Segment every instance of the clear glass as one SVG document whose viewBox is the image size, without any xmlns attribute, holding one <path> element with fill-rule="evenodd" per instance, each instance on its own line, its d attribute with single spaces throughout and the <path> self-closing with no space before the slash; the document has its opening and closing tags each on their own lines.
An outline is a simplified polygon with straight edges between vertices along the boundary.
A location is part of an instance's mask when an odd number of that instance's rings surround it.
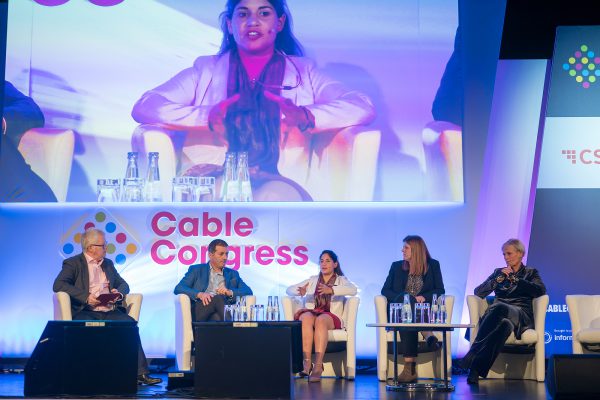
<svg viewBox="0 0 600 400">
<path fill-rule="evenodd" d="M 209 202 L 215 200 L 215 177 L 197 177 L 198 181 L 196 189 L 196 197 L 197 201 L 204 202 Z"/>
<path fill-rule="evenodd" d="M 279 321 L 280 319 L 280 310 L 278 296 L 274 296 L 273 299 L 273 321 Z"/>
<path fill-rule="evenodd" d="M 389 309 L 390 314 L 389 319 L 390 323 L 401 323 L 402 321 L 402 317 L 401 315 L 403 303 L 391 303 L 390 306 L 390 311 Z"/>
<path fill-rule="evenodd" d="M 229 305 L 229 304 L 224 306 L 224 321 L 227 322 L 234 321 L 235 311 L 235 305 Z"/>
<path fill-rule="evenodd" d="M 97 179 L 97 202 L 118 202 L 120 199 L 120 192 L 121 188 L 119 179 Z"/>
<path fill-rule="evenodd" d="M 446 304 L 445 295 L 441 295 L 439 298 L 439 323 L 446 324 L 447 322 L 447 315 Z"/>
<path fill-rule="evenodd" d="M 439 317 L 438 310 L 439 310 L 437 294 L 433 294 L 433 296 L 431 306 L 430 319 L 431 323 L 439 323 Z"/>
<path fill-rule="evenodd" d="M 266 312 L 266 320 L 268 321 L 272 321 L 273 319 L 273 296 L 268 296 L 268 300 Z"/>
<path fill-rule="evenodd" d="M 177 177 L 173 178 L 172 189 L 172 202 L 193 202 L 197 200 L 196 195 L 196 190 L 198 183 L 198 177 L 189 177 L 186 176 L 182 177 Z"/>
<path fill-rule="evenodd" d="M 123 180 L 123 186 L 121 200 L 123 202 L 143 202 L 144 183 L 144 179 L 140 178 L 127 178 Z"/>
</svg>

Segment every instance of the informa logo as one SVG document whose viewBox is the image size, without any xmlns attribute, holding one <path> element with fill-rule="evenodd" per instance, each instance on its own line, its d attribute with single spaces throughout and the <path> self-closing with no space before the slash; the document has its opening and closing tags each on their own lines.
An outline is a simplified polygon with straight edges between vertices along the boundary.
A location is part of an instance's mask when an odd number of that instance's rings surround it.
<svg viewBox="0 0 600 400">
<path fill-rule="evenodd" d="M 96 228 L 104 231 L 106 236 L 107 250 L 107 257 L 111 259 L 118 265 L 123 266 L 132 260 L 140 251 L 140 244 L 120 223 L 105 210 L 98 210 L 94 213 L 81 219 L 72 226 L 65 235 L 61 244 L 61 254 L 66 258 L 81 253 L 81 236 L 84 231 L 90 228 Z"/>
<path fill-rule="evenodd" d="M 591 84 L 595 83 L 600 76 L 600 57 L 596 56 L 595 52 L 589 49 L 587 45 L 582 44 L 563 65 L 563 69 L 580 84 L 585 89 L 590 88 Z"/>
</svg>

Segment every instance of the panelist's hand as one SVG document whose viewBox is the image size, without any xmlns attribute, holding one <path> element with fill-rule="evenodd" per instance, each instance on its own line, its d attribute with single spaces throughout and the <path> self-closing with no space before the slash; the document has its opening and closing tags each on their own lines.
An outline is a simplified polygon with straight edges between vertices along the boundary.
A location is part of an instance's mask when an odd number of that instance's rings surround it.
<svg viewBox="0 0 600 400">
<path fill-rule="evenodd" d="M 508 266 L 504 268 L 500 271 L 503 273 L 507 276 L 511 273 L 513 272 L 512 268 Z"/>
<path fill-rule="evenodd" d="M 282 123 L 290 127 L 298 127 L 302 132 L 309 128 L 313 127 L 314 116 L 312 120 L 311 119 L 312 115 L 306 108 L 295 105 L 292 100 L 275 94 L 265 89 L 264 94 L 267 99 L 275 102 L 279 105 L 281 112 L 284 116 Z"/>
<path fill-rule="evenodd" d="M 202 304 L 206 306 L 207 305 L 212 301 L 213 294 L 209 293 L 201 292 L 197 294 L 197 297 L 200 301 L 201 299 Z"/>
<path fill-rule="evenodd" d="M 212 107 L 212 108 L 209 112 L 208 118 L 209 128 L 212 131 L 221 134 L 225 134 L 225 127 L 224 122 L 229 106 L 236 102 L 240 99 L 240 94 L 238 93 L 224 100 Z"/>
<path fill-rule="evenodd" d="M 111 288 L 111 293 L 115 293 L 120 295 L 121 296 L 113 301 L 110 301 L 109 304 L 114 304 L 115 302 L 123 300 L 124 298 L 123 294 L 118 291 L 118 290 L 113 288 L 112 290 Z"/>
<path fill-rule="evenodd" d="M 325 284 L 319 283 L 318 282 L 317 289 L 318 294 L 333 294 L 333 289 Z"/>
<path fill-rule="evenodd" d="M 97 298 L 97 297 L 92 294 L 89 294 L 87 299 L 86 303 L 93 307 L 99 305 L 100 303 L 100 302 Z"/>
<path fill-rule="evenodd" d="M 419 296 L 415 296 L 415 298 L 416 302 L 420 303 L 424 303 L 426 299 L 425 298 L 425 297 L 418 295 Z"/>
<path fill-rule="evenodd" d="M 220 287 L 216 289 L 216 293 L 220 295 L 224 295 L 228 297 L 233 297 L 233 291 L 228 289 L 225 287 Z"/>
<path fill-rule="evenodd" d="M 298 287 L 297 291 L 300 296 L 304 296 L 306 293 L 308 285 L 308 283 L 307 283 L 303 286 Z"/>
</svg>

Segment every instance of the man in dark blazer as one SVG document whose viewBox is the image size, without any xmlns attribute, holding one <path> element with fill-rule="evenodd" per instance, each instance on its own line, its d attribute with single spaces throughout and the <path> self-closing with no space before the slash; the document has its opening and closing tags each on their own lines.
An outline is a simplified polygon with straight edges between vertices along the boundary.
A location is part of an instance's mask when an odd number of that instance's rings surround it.
<svg viewBox="0 0 600 400">
<path fill-rule="evenodd" d="M 54 292 L 62 291 L 69 294 L 71 301 L 72 320 L 135 320 L 127 314 L 121 303 L 125 294 L 129 294 L 129 286 L 116 270 L 112 261 L 106 258 L 106 242 L 104 232 L 93 227 L 84 232 L 81 239 L 83 253 L 64 260 L 61 270 L 54 282 L 53 288 Z M 138 335 L 138 384 L 154 385 L 160 383 L 162 379 L 151 377 L 148 373 L 148 364 Z M 117 300 L 105 304 L 98 300 L 98 295 L 113 293 L 119 295 Z"/>
<path fill-rule="evenodd" d="M 194 320 L 199 322 L 211 320 L 220 321 L 224 320 L 224 305 L 234 303 L 236 296 L 252 295 L 252 291 L 243 281 L 237 271 L 225 267 L 228 254 L 228 245 L 224 240 L 215 239 L 208 246 L 209 263 L 192 265 L 174 290 L 175 294 L 186 294 L 192 299 Z"/>
</svg>

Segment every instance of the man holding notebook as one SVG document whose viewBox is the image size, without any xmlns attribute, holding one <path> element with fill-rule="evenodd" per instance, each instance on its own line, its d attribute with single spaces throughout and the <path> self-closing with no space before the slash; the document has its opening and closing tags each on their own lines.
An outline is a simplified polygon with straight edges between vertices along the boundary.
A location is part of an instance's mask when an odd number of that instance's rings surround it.
<svg viewBox="0 0 600 400">
<path fill-rule="evenodd" d="M 129 293 L 129 287 L 127 283 L 117 272 L 112 261 L 106 258 L 106 243 L 104 231 L 93 228 L 89 228 L 83 233 L 81 239 L 83 253 L 64 260 L 61 271 L 54 282 L 53 288 L 54 292 L 62 291 L 68 293 L 71 299 L 71 308 L 73 320 L 134 320 L 127 313 L 122 302 L 125 294 Z M 148 364 L 138 336 L 138 384 L 154 385 L 160 383 L 161 379 L 151 377 L 148 373 Z"/>
</svg>

